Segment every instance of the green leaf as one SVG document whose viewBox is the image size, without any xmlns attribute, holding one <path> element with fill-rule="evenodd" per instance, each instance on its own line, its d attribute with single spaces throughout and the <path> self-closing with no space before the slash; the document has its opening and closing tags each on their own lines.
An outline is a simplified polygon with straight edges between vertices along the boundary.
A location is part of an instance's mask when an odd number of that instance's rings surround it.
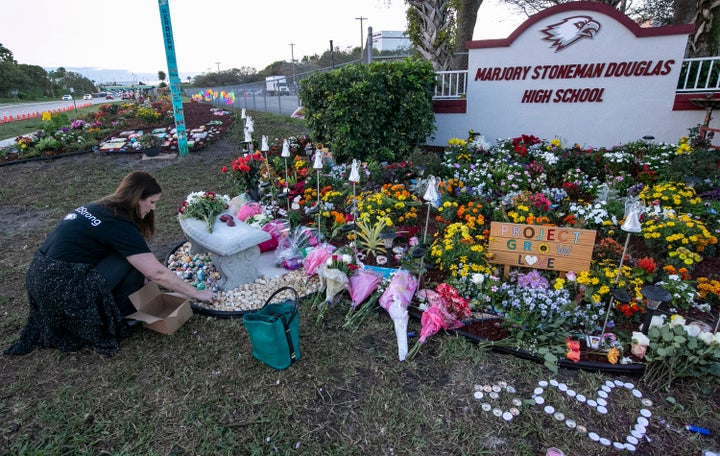
<svg viewBox="0 0 720 456">
<path fill-rule="evenodd" d="M 668 342 L 672 341 L 674 336 L 672 332 L 669 331 L 664 328 L 661 335 L 663 341 Z"/>
</svg>

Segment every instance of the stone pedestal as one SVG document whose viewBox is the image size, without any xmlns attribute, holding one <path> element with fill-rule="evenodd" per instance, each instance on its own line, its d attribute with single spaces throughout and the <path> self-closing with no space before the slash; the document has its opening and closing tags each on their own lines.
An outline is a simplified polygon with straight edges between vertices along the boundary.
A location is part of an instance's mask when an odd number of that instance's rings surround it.
<svg viewBox="0 0 720 456">
<path fill-rule="evenodd" d="M 231 290 L 241 285 L 255 281 L 258 277 L 257 261 L 260 255 L 259 244 L 271 238 L 270 234 L 262 230 L 239 221 L 235 219 L 236 226 L 228 226 L 217 217 L 212 234 L 208 232 L 204 222 L 196 219 L 189 218 L 180 220 L 180 226 L 191 245 L 191 254 L 209 252 L 216 270 L 220 273 L 221 277 L 216 285 L 222 290 Z"/>
</svg>

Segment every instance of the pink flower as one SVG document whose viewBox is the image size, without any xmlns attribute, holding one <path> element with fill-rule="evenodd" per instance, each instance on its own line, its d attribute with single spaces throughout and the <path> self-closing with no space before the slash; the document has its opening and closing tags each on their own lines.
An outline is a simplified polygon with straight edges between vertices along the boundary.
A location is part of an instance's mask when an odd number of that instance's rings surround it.
<svg viewBox="0 0 720 456">
<path fill-rule="evenodd" d="M 647 348 L 646 346 L 638 344 L 631 344 L 631 353 L 640 359 L 643 359 L 645 355 Z"/>
</svg>

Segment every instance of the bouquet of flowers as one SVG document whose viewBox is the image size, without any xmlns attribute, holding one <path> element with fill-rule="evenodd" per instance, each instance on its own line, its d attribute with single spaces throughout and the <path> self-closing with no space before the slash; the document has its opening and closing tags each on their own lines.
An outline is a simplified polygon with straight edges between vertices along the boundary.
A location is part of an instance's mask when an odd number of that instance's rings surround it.
<svg viewBox="0 0 720 456">
<path fill-rule="evenodd" d="M 387 288 L 379 300 L 380 305 L 387 311 L 394 323 L 395 330 L 398 348 L 398 356 L 400 361 L 404 361 L 408 355 L 407 334 L 407 327 L 409 318 L 407 308 L 416 290 L 417 282 L 415 278 L 407 271 L 401 269 L 396 272 Z"/>
<path fill-rule="evenodd" d="M 193 192 L 188 195 L 179 210 L 178 216 L 180 219 L 189 218 L 194 218 L 205 222 L 208 230 L 212 234 L 216 217 L 224 212 L 228 207 L 230 199 L 227 195 L 219 195 L 210 191 L 206 192 Z"/>
<path fill-rule="evenodd" d="M 265 160 L 261 152 L 257 151 L 256 152 L 243 155 L 234 160 L 231 164 L 231 169 L 224 165 L 221 170 L 222 173 L 229 173 L 233 180 L 238 193 L 246 192 L 256 202 L 259 198 L 259 186 L 262 168 L 265 164 Z"/>
<path fill-rule="evenodd" d="M 349 278 L 352 273 L 359 268 L 352 253 L 344 249 L 339 249 L 328 257 L 325 263 L 316 270 L 325 288 L 326 297 L 325 302 L 321 304 L 320 311 L 317 317 L 318 322 L 322 320 L 327 309 L 334 301 L 336 296 L 349 287 Z"/>
<path fill-rule="evenodd" d="M 381 287 L 381 277 L 373 272 L 361 269 L 357 271 L 350 277 L 349 284 L 349 291 L 351 299 L 351 305 L 348 310 L 343 328 L 357 328 L 365 317 L 374 307 L 386 287 Z"/>
<path fill-rule="evenodd" d="M 423 293 L 426 297 L 429 305 L 422 315 L 421 320 L 422 327 L 419 339 L 408 354 L 408 358 L 411 359 L 419 353 L 420 346 L 426 342 L 427 338 L 435 334 L 441 330 L 450 330 L 460 328 L 463 324 L 463 320 L 468 318 L 471 313 L 467 300 L 461 296 L 459 292 L 451 286 L 446 283 L 438 285 L 435 292 L 431 290 L 427 290 Z"/>
</svg>

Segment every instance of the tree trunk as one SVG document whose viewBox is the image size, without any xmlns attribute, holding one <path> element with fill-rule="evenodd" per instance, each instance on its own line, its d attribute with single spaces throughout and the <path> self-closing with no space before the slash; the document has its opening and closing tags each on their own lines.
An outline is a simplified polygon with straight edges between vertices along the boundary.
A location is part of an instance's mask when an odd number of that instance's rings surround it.
<svg viewBox="0 0 720 456">
<path fill-rule="evenodd" d="M 720 0 L 698 0 L 694 22 L 696 27 L 695 31 L 690 40 L 690 55 L 693 57 L 704 57 L 716 55 L 718 49 L 716 33 L 717 25 L 713 23 L 715 14 L 720 6 Z"/>
<path fill-rule="evenodd" d="M 456 70 L 467 69 L 468 65 L 468 57 L 466 43 L 472 40 L 479 9 L 484 0 L 460 0 L 460 6 L 457 15 L 457 33 L 455 47 L 455 54 L 452 63 L 452 69 Z"/>
</svg>

